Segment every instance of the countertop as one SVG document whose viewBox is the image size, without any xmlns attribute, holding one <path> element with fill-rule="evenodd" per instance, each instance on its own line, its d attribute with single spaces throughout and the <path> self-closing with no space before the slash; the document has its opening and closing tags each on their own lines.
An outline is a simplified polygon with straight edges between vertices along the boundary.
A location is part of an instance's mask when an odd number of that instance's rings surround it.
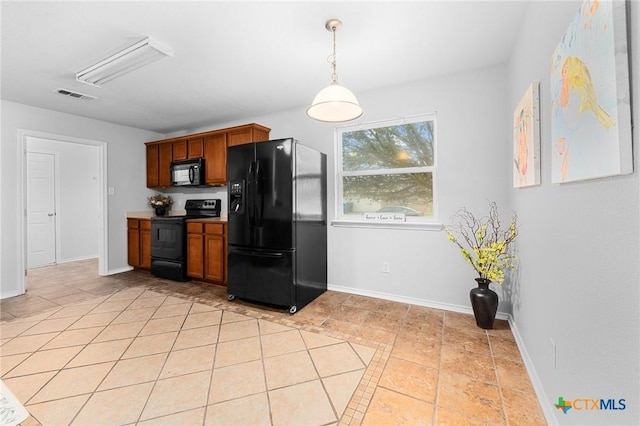
<svg viewBox="0 0 640 426">
<path fill-rule="evenodd" d="M 127 212 L 127 219 L 150 219 L 156 216 L 154 212 L 150 210 L 150 211 Z M 227 222 L 227 212 L 222 212 L 220 217 L 214 218 L 206 218 L 190 219 L 193 220 L 203 221 L 210 222 Z M 164 216 L 184 216 L 187 212 L 184 210 L 171 210 Z"/>
<path fill-rule="evenodd" d="M 205 222 L 203 223 L 212 222 L 221 222 L 226 223 L 227 221 L 227 217 L 226 213 L 221 213 L 221 217 L 213 218 L 214 217 L 188 219 L 187 222 Z"/>
</svg>

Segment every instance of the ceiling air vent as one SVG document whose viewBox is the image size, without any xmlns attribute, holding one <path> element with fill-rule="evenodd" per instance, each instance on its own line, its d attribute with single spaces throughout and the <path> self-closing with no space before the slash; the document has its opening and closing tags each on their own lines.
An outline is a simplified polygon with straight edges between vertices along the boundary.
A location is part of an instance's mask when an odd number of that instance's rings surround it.
<svg viewBox="0 0 640 426">
<path fill-rule="evenodd" d="M 66 89 L 59 88 L 53 91 L 58 94 L 74 98 L 79 99 L 90 101 L 97 99 L 97 97 L 91 96 L 89 95 L 71 91 Z"/>
</svg>

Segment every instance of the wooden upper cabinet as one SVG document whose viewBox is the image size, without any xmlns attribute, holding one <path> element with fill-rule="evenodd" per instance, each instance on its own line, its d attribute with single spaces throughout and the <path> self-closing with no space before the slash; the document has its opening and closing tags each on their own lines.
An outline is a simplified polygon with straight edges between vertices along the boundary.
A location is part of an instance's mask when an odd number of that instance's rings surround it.
<svg viewBox="0 0 640 426">
<path fill-rule="evenodd" d="M 226 163 L 227 159 L 226 152 L 228 146 L 239 145 L 254 142 L 261 142 L 269 139 L 270 129 L 254 123 L 234 127 L 146 143 L 147 165 L 147 188 L 166 188 L 171 186 L 171 162 L 200 158 L 205 158 L 205 184 L 212 186 L 226 186 Z"/>
<path fill-rule="evenodd" d="M 223 132 L 211 135 L 204 137 L 205 178 L 206 184 L 209 185 L 216 185 L 221 186 L 226 184 L 226 166 L 227 134 Z"/>
<path fill-rule="evenodd" d="M 187 141 L 188 146 L 187 153 L 187 158 L 190 159 L 200 158 L 204 157 L 204 137 L 199 137 L 195 138 L 189 138 Z"/>
<path fill-rule="evenodd" d="M 146 164 L 147 188 L 155 188 L 159 186 L 159 145 L 146 145 Z"/>
<path fill-rule="evenodd" d="M 269 140 L 269 129 L 255 124 L 242 126 L 228 130 L 228 146 L 232 146 Z"/>
<path fill-rule="evenodd" d="M 187 140 L 179 140 L 171 143 L 172 147 L 172 157 L 173 161 L 179 161 L 188 159 L 187 154 L 188 150 L 187 149 Z"/>
<path fill-rule="evenodd" d="M 252 130 L 249 128 L 240 129 L 228 132 L 228 146 L 234 146 L 253 142 L 252 134 Z"/>
<path fill-rule="evenodd" d="M 159 160 L 158 164 L 159 170 L 158 174 L 159 178 L 159 187 L 167 187 L 171 186 L 171 163 L 173 158 L 172 153 L 172 143 L 164 143 L 158 145 L 159 153 Z"/>
</svg>

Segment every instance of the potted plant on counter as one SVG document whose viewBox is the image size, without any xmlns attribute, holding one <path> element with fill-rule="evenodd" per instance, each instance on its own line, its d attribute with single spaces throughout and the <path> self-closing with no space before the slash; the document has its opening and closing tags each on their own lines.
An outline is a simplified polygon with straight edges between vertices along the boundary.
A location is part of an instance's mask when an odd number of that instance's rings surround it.
<svg viewBox="0 0 640 426">
<path fill-rule="evenodd" d="M 504 280 L 506 270 L 515 268 L 516 257 L 508 250 L 517 236 L 517 216 L 514 212 L 508 226 L 504 227 L 499 217 L 498 208 L 496 202 L 489 202 L 489 216 L 478 218 L 464 207 L 452 214 L 453 224 L 445 228 L 448 239 L 458 246 L 461 253 L 478 274 L 476 281 L 479 287 L 471 289 L 470 296 L 472 306 L 478 327 L 485 329 L 492 329 L 498 305 L 498 295 L 488 287 L 491 282 L 502 284 Z"/>
<path fill-rule="evenodd" d="M 169 208 L 173 203 L 172 197 L 158 193 L 148 198 L 148 204 L 153 207 L 157 216 L 162 216 L 166 214 Z"/>
</svg>

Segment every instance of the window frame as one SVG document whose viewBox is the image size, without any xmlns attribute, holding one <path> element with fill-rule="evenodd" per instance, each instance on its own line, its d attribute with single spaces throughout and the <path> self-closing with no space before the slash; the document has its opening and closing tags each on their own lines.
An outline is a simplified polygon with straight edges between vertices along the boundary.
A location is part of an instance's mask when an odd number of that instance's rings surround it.
<svg viewBox="0 0 640 426">
<path fill-rule="evenodd" d="M 384 228 L 422 230 L 441 230 L 443 226 L 439 220 L 438 209 L 437 148 L 438 144 L 437 131 L 437 120 L 436 113 L 428 113 L 413 116 L 340 126 L 334 129 L 335 171 L 335 210 L 334 218 L 331 222 L 332 226 L 339 226 L 369 228 Z M 397 222 L 371 221 L 360 218 L 356 215 L 344 215 L 343 210 L 343 178 L 351 176 L 405 174 L 412 173 L 431 173 L 433 197 L 432 203 L 434 212 L 431 216 L 413 217 L 405 217 L 405 222 Z M 343 171 L 343 134 L 349 132 L 381 128 L 422 122 L 431 121 L 433 130 L 433 166 L 371 170 Z"/>
</svg>

